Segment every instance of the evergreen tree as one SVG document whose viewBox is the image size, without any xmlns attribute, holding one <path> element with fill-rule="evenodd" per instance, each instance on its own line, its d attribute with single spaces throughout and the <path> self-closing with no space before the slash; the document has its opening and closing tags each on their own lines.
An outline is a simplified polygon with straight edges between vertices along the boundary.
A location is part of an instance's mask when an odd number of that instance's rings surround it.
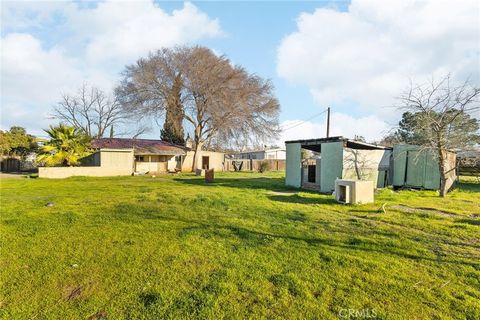
<svg viewBox="0 0 480 320">
<path fill-rule="evenodd" d="M 167 100 L 166 116 L 164 126 L 161 132 L 161 140 L 180 145 L 184 145 L 185 141 L 184 137 L 183 120 L 184 119 L 183 106 L 181 100 L 181 96 L 182 84 L 181 75 L 179 74 L 175 77 L 173 85 L 171 89 L 169 97 Z"/>
</svg>

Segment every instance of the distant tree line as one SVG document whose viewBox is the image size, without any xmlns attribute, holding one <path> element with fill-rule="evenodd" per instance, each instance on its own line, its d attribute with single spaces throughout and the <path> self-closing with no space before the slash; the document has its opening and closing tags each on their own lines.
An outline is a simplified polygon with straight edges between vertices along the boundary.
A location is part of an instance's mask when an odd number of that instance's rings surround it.
<svg viewBox="0 0 480 320">
<path fill-rule="evenodd" d="M 146 58 L 139 59 L 135 64 L 127 66 L 123 74 L 124 78 L 115 91 L 117 97 L 126 112 L 130 114 L 145 115 L 167 114 L 162 136 L 166 141 L 177 142 L 184 141 L 184 123 L 191 127 L 194 149 L 194 167 L 197 162 L 198 151 L 214 140 L 221 145 L 227 145 L 233 143 L 272 138 L 277 132 L 278 122 L 279 104 L 273 93 L 273 87 L 270 81 L 248 73 L 243 67 L 235 66 L 224 56 L 217 56 L 209 48 L 197 47 L 180 47 L 172 49 L 163 49 L 151 54 Z"/>
<path fill-rule="evenodd" d="M 38 147 L 36 139 L 33 135 L 28 134 L 24 128 L 17 126 L 13 126 L 8 130 L 4 131 L 0 130 L 0 151 L 2 156 L 11 157 L 16 157 L 25 158 L 29 154 L 36 151 Z"/>
</svg>

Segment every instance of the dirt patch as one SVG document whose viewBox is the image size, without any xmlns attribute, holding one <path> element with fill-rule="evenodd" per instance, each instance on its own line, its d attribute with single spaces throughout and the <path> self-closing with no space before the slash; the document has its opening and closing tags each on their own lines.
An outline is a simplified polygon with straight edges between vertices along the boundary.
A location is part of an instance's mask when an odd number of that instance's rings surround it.
<svg viewBox="0 0 480 320">
<path fill-rule="evenodd" d="M 84 289 L 80 286 L 75 286 L 77 287 L 69 287 L 65 288 L 63 295 L 63 298 L 68 301 L 69 301 L 76 298 L 80 296 L 83 290 Z"/>
<path fill-rule="evenodd" d="M 445 217 L 454 218 L 461 218 L 462 216 L 448 212 L 443 211 L 435 209 L 427 208 L 414 208 L 403 205 L 393 205 L 395 206 L 391 206 L 391 208 L 400 210 L 405 212 L 412 213 L 430 213 L 438 215 Z"/>
<path fill-rule="evenodd" d="M 27 175 L 26 174 L 18 173 L 2 173 L 4 172 L 0 173 L 0 179 L 23 179 L 27 177 Z"/>
<path fill-rule="evenodd" d="M 271 191 L 267 194 L 271 195 L 286 196 L 290 196 L 298 194 L 296 193 L 298 192 L 284 191 Z"/>
</svg>

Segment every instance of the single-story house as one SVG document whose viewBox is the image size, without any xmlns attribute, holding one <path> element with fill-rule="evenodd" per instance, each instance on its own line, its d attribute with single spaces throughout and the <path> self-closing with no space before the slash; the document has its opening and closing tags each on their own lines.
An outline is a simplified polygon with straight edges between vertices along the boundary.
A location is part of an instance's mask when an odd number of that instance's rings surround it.
<svg viewBox="0 0 480 320">
<path fill-rule="evenodd" d="M 102 138 L 92 140 L 92 148 L 93 148 L 99 151 L 103 149 L 133 150 L 134 160 L 133 172 L 143 172 L 158 173 L 171 171 L 175 171 L 176 168 L 181 169 L 181 157 L 186 155 L 190 149 L 186 147 L 172 144 L 160 140 L 140 139 L 110 138 Z"/>
<path fill-rule="evenodd" d="M 438 156 L 434 150 L 422 149 L 420 146 L 400 144 L 393 147 L 393 161 L 394 165 L 393 186 L 397 188 L 406 187 L 436 190 L 440 189 L 440 178 Z M 446 160 L 447 182 L 447 189 L 450 189 L 454 184 L 457 178 L 456 169 L 456 153 L 452 151 L 448 151 Z"/>
<path fill-rule="evenodd" d="M 273 149 L 268 149 L 242 152 L 231 154 L 231 159 L 239 160 L 242 159 L 263 160 L 267 159 L 274 160 L 285 160 L 286 158 L 286 149 L 284 148 L 271 148 Z"/>
<path fill-rule="evenodd" d="M 159 173 L 173 171 L 191 172 L 194 156 L 194 152 L 190 147 L 173 144 L 161 140 L 145 139 L 106 138 L 105 138 L 97 139 L 92 142 L 92 147 L 96 149 L 101 149 L 105 148 L 112 149 L 133 149 L 135 160 L 134 172 L 140 172 Z M 215 171 L 223 171 L 225 157 L 224 153 L 212 151 L 203 151 L 203 149 L 197 157 L 197 168 L 206 169 L 215 169 Z"/>
<path fill-rule="evenodd" d="M 391 179 L 390 167 L 392 148 L 375 145 L 353 140 L 338 136 L 339 137 L 322 138 L 290 141 L 286 141 L 286 185 L 301 188 L 311 189 L 327 193 L 333 192 L 335 188 L 335 179 L 372 180 L 377 188 L 386 187 Z M 302 153 L 302 149 L 310 151 Z M 311 154 L 306 158 L 304 157 L 307 153 Z"/>
<path fill-rule="evenodd" d="M 78 167 L 45 167 L 39 168 L 39 176 L 49 178 L 63 178 L 71 176 L 107 176 L 130 175 L 136 172 L 143 173 L 155 174 L 180 171 L 185 172 L 191 172 L 194 156 L 194 151 L 189 147 L 172 144 L 161 140 L 145 139 L 102 138 L 93 140 L 91 146 L 96 151 L 91 155 L 82 160 L 82 166 Z M 215 169 L 215 171 L 224 171 L 225 153 L 210 151 L 200 151 L 197 157 L 197 168 L 208 169 Z"/>
</svg>

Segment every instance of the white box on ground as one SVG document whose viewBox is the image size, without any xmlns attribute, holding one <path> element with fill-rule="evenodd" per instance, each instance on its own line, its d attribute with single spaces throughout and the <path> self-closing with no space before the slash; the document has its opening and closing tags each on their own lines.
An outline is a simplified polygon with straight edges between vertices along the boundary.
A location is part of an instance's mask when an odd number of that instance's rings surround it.
<svg viewBox="0 0 480 320">
<path fill-rule="evenodd" d="M 373 181 L 351 180 L 347 180 L 337 179 L 335 183 L 335 191 L 336 201 L 342 203 L 351 204 L 370 203 L 374 202 L 374 185 Z"/>
</svg>

